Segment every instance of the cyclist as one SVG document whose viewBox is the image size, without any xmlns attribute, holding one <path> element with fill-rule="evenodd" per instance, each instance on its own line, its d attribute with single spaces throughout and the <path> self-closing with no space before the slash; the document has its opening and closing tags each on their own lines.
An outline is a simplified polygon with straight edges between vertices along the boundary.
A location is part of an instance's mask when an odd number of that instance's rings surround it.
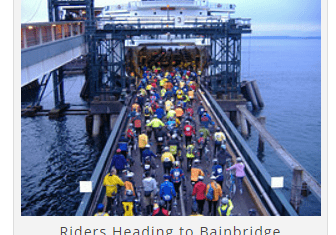
<svg viewBox="0 0 336 235">
<path fill-rule="evenodd" d="M 175 110 L 176 117 L 179 119 L 180 122 L 184 113 L 183 109 L 180 104 L 179 104 L 177 108 Z"/>
<path fill-rule="evenodd" d="M 153 128 L 154 134 L 155 140 L 156 138 L 156 133 L 159 127 L 162 126 L 162 127 L 166 125 L 158 118 L 156 114 L 155 114 L 153 118 L 147 125 L 147 126 L 151 126 Z"/>
<path fill-rule="evenodd" d="M 221 145 L 225 144 L 226 140 L 226 138 L 224 134 L 221 130 L 219 126 L 218 128 L 217 126 L 216 131 L 214 134 L 214 155 L 216 155 L 217 149 L 220 148 Z"/>
<path fill-rule="evenodd" d="M 149 158 L 150 162 L 151 161 L 153 156 L 155 158 L 157 157 L 150 148 L 150 146 L 148 143 L 145 147 L 145 148 L 142 152 L 142 164 L 144 164 L 146 158 Z"/>
<path fill-rule="evenodd" d="M 218 153 L 217 154 L 216 158 L 218 159 L 218 164 L 222 166 L 222 169 L 225 169 L 226 162 L 227 158 L 233 159 L 232 158 L 232 157 L 228 152 L 227 150 L 226 152 L 226 145 L 224 144 L 225 145 L 221 145 L 221 147 Z"/>
<path fill-rule="evenodd" d="M 223 171 L 222 165 L 221 167 L 218 163 L 218 160 L 217 159 L 213 159 L 212 174 L 212 175 L 216 177 L 216 179 L 215 179 L 218 184 L 222 187 L 223 187 L 223 182 L 224 178 Z"/>
<path fill-rule="evenodd" d="M 214 123 L 211 119 L 211 116 L 206 112 L 208 111 L 203 111 L 201 118 L 201 122 L 200 120 L 201 125 L 207 128 L 209 127 L 207 126 L 211 125 L 209 124 L 214 125 Z"/>
<path fill-rule="evenodd" d="M 193 143 L 191 143 L 187 146 L 186 150 L 187 166 L 187 170 L 190 171 L 192 165 L 193 159 L 194 161 L 196 151 L 195 146 Z"/>
<path fill-rule="evenodd" d="M 175 160 L 174 156 L 173 155 L 169 150 L 169 147 L 165 147 L 164 150 L 164 152 L 161 157 L 161 161 L 163 164 L 164 174 L 169 174 L 172 166 L 172 164 Z"/>
<path fill-rule="evenodd" d="M 206 144 L 206 139 L 204 137 L 204 133 L 202 132 L 201 131 L 200 136 L 197 140 L 198 147 L 199 157 L 200 161 L 202 158 L 203 152 L 205 148 Z"/>
<path fill-rule="evenodd" d="M 127 191 L 127 190 L 131 190 L 132 191 L 132 195 L 135 196 L 136 196 L 136 190 L 133 180 L 134 173 L 132 172 L 128 172 L 126 176 L 126 180 L 124 181 L 125 191 L 125 195 Z"/>
<path fill-rule="evenodd" d="M 166 115 L 164 109 L 162 107 L 164 106 L 160 105 L 159 108 L 156 109 L 155 113 L 160 120 L 162 120 L 162 118 Z"/>
<path fill-rule="evenodd" d="M 177 138 L 177 134 L 173 133 L 175 134 L 172 134 L 172 139 L 168 141 L 167 145 L 169 146 L 169 150 L 176 160 L 177 156 L 180 156 L 181 151 L 180 142 Z"/>
<path fill-rule="evenodd" d="M 201 125 L 201 127 L 198 131 L 199 133 L 203 133 L 203 136 L 206 142 L 207 142 L 207 138 L 212 136 L 210 136 L 210 131 L 203 125 Z"/>
<path fill-rule="evenodd" d="M 176 197 L 176 192 L 173 183 L 168 180 L 170 180 L 170 176 L 168 175 L 164 175 L 164 181 L 160 186 L 160 195 L 161 199 L 165 201 L 167 205 L 167 210 L 170 211 L 171 211 L 172 201 L 173 197 Z"/>
<path fill-rule="evenodd" d="M 195 135 L 195 131 L 193 127 L 194 126 L 191 126 L 189 121 L 184 122 L 186 123 L 186 124 L 183 129 L 184 129 L 185 140 L 185 144 L 187 147 L 189 143 L 190 145 L 192 138 L 192 136 Z"/>
<path fill-rule="evenodd" d="M 156 134 L 156 138 L 157 150 L 156 148 L 157 154 L 161 154 L 162 152 L 162 147 L 164 143 L 166 136 L 167 135 L 165 130 L 163 130 L 162 126 L 159 126 L 159 127 Z"/>
<path fill-rule="evenodd" d="M 219 199 L 222 195 L 222 189 L 220 185 L 216 183 L 216 178 L 215 176 L 211 176 L 210 178 L 211 182 L 207 185 L 206 195 L 206 199 L 208 202 L 209 208 L 208 215 L 211 216 L 216 216 L 216 213 L 217 203 Z M 209 188 L 211 187 L 212 189 Z M 211 192 L 212 190 L 212 194 Z"/>
<path fill-rule="evenodd" d="M 230 216 L 231 212 L 234 207 L 232 201 L 229 199 L 225 197 L 221 199 L 221 204 L 218 208 L 219 217 L 220 216 Z"/>
<path fill-rule="evenodd" d="M 205 175 L 200 166 L 200 160 L 196 159 L 193 163 L 193 165 L 191 169 L 191 184 L 194 186 L 198 180 L 198 176 L 205 176 Z"/>
<path fill-rule="evenodd" d="M 144 130 L 140 136 L 139 134 L 138 141 L 138 145 L 140 153 L 140 161 L 142 164 L 142 153 L 148 143 L 148 138 L 146 134 L 145 135 Z"/>
<path fill-rule="evenodd" d="M 184 182 L 185 178 L 183 171 L 180 167 L 180 165 L 179 161 L 175 161 L 174 164 L 175 168 L 173 168 L 170 172 L 171 181 L 173 184 L 177 195 L 177 199 L 181 198 L 180 197 L 180 193 L 179 190 L 183 179 Z"/>
<path fill-rule="evenodd" d="M 197 196 L 195 197 L 198 207 L 198 212 L 199 214 L 203 214 L 204 203 L 206 198 L 205 196 L 206 190 L 206 186 L 204 182 L 203 183 L 204 177 L 205 176 L 200 176 L 202 175 L 198 176 L 198 181 L 195 185 L 192 192 L 192 196 Z"/>
<path fill-rule="evenodd" d="M 123 170 L 126 168 L 127 162 L 124 155 L 121 154 L 121 151 L 119 147 L 116 151 L 116 153 L 113 157 L 112 160 L 111 167 L 115 167 L 116 170 L 118 175 L 121 175 Z"/>
<path fill-rule="evenodd" d="M 155 209 L 153 212 L 152 216 L 169 216 L 169 212 L 165 209 L 166 204 L 165 201 L 161 200 L 159 202 L 159 208 Z"/>
<path fill-rule="evenodd" d="M 145 129 L 146 129 L 147 136 L 149 139 L 150 141 L 152 134 L 152 127 L 149 125 L 148 125 L 150 122 L 150 120 L 146 120 L 146 125 Z"/>
<path fill-rule="evenodd" d="M 104 212 L 104 204 L 100 203 L 97 205 L 97 213 L 93 216 L 108 216 L 110 215 L 106 212 Z"/>
<path fill-rule="evenodd" d="M 104 178 L 103 184 L 106 188 L 106 192 L 107 202 L 106 210 L 109 211 L 109 214 L 113 214 L 112 211 L 112 206 L 116 198 L 116 197 L 118 190 L 117 186 L 124 186 L 124 184 L 122 180 L 116 175 L 116 170 L 113 166 L 110 171 Z"/>
<path fill-rule="evenodd" d="M 242 181 L 246 174 L 245 173 L 245 166 L 243 162 L 242 163 L 242 158 L 239 157 L 236 159 L 237 163 L 229 168 L 226 169 L 226 171 L 229 171 L 233 169 L 236 169 L 235 175 L 238 183 L 238 187 L 240 190 L 240 194 L 244 193 L 243 192 L 242 185 Z"/>
<path fill-rule="evenodd" d="M 145 173 L 145 177 L 142 181 L 143 188 L 144 192 L 144 203 L 146 208 L 147 214 L 148 215 L 150 215 L 153 211 L 153 206 L 154 200 L 153 202 L 154 197 L 157 193 L 157 183 L 155 179 L 151 176 L 149 171 L 148 171 L 146 172 Z"/>
<path fill-rule="evenodd" d="M 124 199 L 123 199 L 121 203 L 123 207 L 122 206 L 123 212 L 123 216 L 133 216 L 138 214 L 135 204 L 135 196 L 133 194 L 132 190 L 126 190 L 126 195 Z"/>
<path fill-rule="evenodd" d="M 127 137 L 126 137 L 124 133 L 122 133 L 120 138 L 119 139 L 118 143 L 118 147 L 121 151 L 121 154 L 124 155 L 125 159 L 127 157 L 128 149 L 128 143 L 129 141 Z"/>
<path fill-rule="evenodd" d="M 133 120 L 133 125 L 136 131 L 136 134 L 139 136 L 141 133 L 142 121 L 140 113 L 137 113 L 134 119 Z"/>
<path fill-rule="evenodd" d="M 199 116 L 199 121 L 201 121 L 201 119 L 202 115 L 205 110 L 204 105 L 203 107 L 203 103 L 204 102 L 200 101 L 200 105 L 197 110 L 197 112 Z"/>
<path fill-rule="evenodd" d="M 146 104 L 146 106 L 144 108 L 143 112 L 145 119 L 145 121 L 149 120 L 151 115 L 153 114 L 152 108 L 151 108 L 150 104 Z"/>
</svg>

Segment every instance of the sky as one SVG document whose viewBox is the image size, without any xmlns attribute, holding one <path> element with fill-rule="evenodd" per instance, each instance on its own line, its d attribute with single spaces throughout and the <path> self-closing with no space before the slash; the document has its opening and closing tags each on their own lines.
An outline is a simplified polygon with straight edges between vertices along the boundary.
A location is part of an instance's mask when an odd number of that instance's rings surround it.
<svg viewBox="0 0 336 235">
<path fill-rule="evenodd" d="M 321 36 L 321 0 L 249 0 L 233 0 L 229 1 L 217 0 L 210 0 L 211 2 L 236 4 L 236 12 L 230 16 L 232 17 L 251 18 L 252 32 L 252 36 Z M 47 11 L 47 0 L 23 0 L 21 3 L 21 23 L 38 22 L 44 22 L 48 21 Z M 124 3 L 128 3 L 128 0 L 95 0 L 95 6 L 101 6 Z"/>
</svg>

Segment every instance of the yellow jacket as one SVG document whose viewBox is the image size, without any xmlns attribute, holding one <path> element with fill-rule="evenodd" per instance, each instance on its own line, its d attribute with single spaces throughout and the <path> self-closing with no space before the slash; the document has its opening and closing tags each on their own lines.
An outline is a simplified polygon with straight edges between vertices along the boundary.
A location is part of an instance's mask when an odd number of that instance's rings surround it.
<svg viewBox="0 0 336 235">
<path fill-rule="evenodd" d="M 172 162 L 176 161 L 175 160 L 174 156 L 169 152 L 166 152 L 162 154 L 161 158 L 161 162 L 164 162 L 166 158 L 167 158 Z"/>
<path fill-rule="evenodd" d="M 165 126 L 165 125 L 161 120 L 157 118 L 154 118 L 150 121 L 151 122 L 146 125 L 149 126 L 150 126 L 154 128 L 158 128 L 160 126 Z"/>
<path fill-rule="evenodd" d="M 122 186 L 124 186 L 124 184 L 122 180 L 116 175 L 110 175 L 110 173 L 108 173 L 105 177 L 103 183 L 104 186 L 106 186 L 106 196 L 108 197 L 112 197 L 112 194 L 116 194 L 117 192 L 117 185 Z"/>
<path fill-rule="evenodd" d="M 138 144 L 140 148 L 145 148 L 145 146 L 146 146 L 148 142 L 148 138 L 146 134 L 141 134 L 140 136 L 139 134 Z"/>
<path fill-rule="evenodd" d="M 230 216 L 231 212 L 234 207 L 232 202 L 229 198 L 228 203 L 228 205 L 220 205 L 222 206 L 218 207 L 218 211 L 220 216 Z M 226 215 L 222 215 L 222 210 L 223 212 L 226 211 Z"/>
</svg>

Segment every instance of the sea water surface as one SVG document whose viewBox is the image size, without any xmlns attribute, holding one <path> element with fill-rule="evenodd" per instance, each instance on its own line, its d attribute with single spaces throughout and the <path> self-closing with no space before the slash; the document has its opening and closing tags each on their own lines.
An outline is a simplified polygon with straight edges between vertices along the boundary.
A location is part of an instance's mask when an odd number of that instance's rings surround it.
<svg viewBox="0 0 336 235">
<path fill-rule="evenodd" d="M 266 116 L 266 128 L 320 183 L 321 179 L 321 39 L 256 39 L 242 38 L 242 80 L 256 80 L 265 103 L 264 109 L 254 114 Z M 85 130 L 85 116 L 67 116 L 52 121 L 46 117 L 21 118 L 21 215 L 75 215 L 78 206 L 82 198 L 78 190 L 79 180 L 89 180 L 108 136 L 108 132 L 97 139 L 88 136 Z M 253 131 L 251 135 L 247 140 L 271 176 L 285 176 L 284 194 L 289 198 L 290 191 L 291 173 L 288 168 L 266 143 L 264 153 L 257 153 L 258 134 Z M 87 105 L 79 97 L 80 90 L 84 82 L 83 75 L 65 78 L 65 100 L 75 108 L 83 108 Z M 304 198 L 300 211 L 300 215 L 321 215 L 321 205 L 311 194 L 308 198 Z M 52 88 L 50 84 L 41 105 L 46 109 L 51 109 L 53 105 Z"/>
</svg>

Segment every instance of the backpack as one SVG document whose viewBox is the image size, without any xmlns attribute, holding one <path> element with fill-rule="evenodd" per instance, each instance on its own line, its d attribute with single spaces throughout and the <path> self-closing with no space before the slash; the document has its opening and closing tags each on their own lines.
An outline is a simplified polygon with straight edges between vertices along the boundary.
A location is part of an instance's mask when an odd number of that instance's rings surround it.
<svg viewBox="0 0 336 235">
<path fill-rule="evenodd" d="M 209 120 L 210 119 L 206 116 L 204 116 L 201 118 L 201 122 L 208 122 Z"/>
<path fill-rule="evenodd" d="M 136 128 L 141 128 L 141 120 L 140 119 L 136 119 L 134 122 L 135 129 Z"/>
<path fill-rule="evenodd" d="M 212 201 L 214 197 L 214 190 L 211 185 L 211 183 L 207 194 L 206 195 L 206 199 L 210 201 Z"/>
<path fill-rule="evenodd" d="M 146 106 L 144 112 L 145 112 L 145 116 L 146 115 L 150 114 L 150 111 L 148 106 Z"/>
<path fill-rule="evenodd" d="M 133 206 L 134 208 L 133 202 L 122 202 L 124 210 L 125 211 L 124 216 L 131 216 L 135 215 L 133 213 Z"/>
</svg>

